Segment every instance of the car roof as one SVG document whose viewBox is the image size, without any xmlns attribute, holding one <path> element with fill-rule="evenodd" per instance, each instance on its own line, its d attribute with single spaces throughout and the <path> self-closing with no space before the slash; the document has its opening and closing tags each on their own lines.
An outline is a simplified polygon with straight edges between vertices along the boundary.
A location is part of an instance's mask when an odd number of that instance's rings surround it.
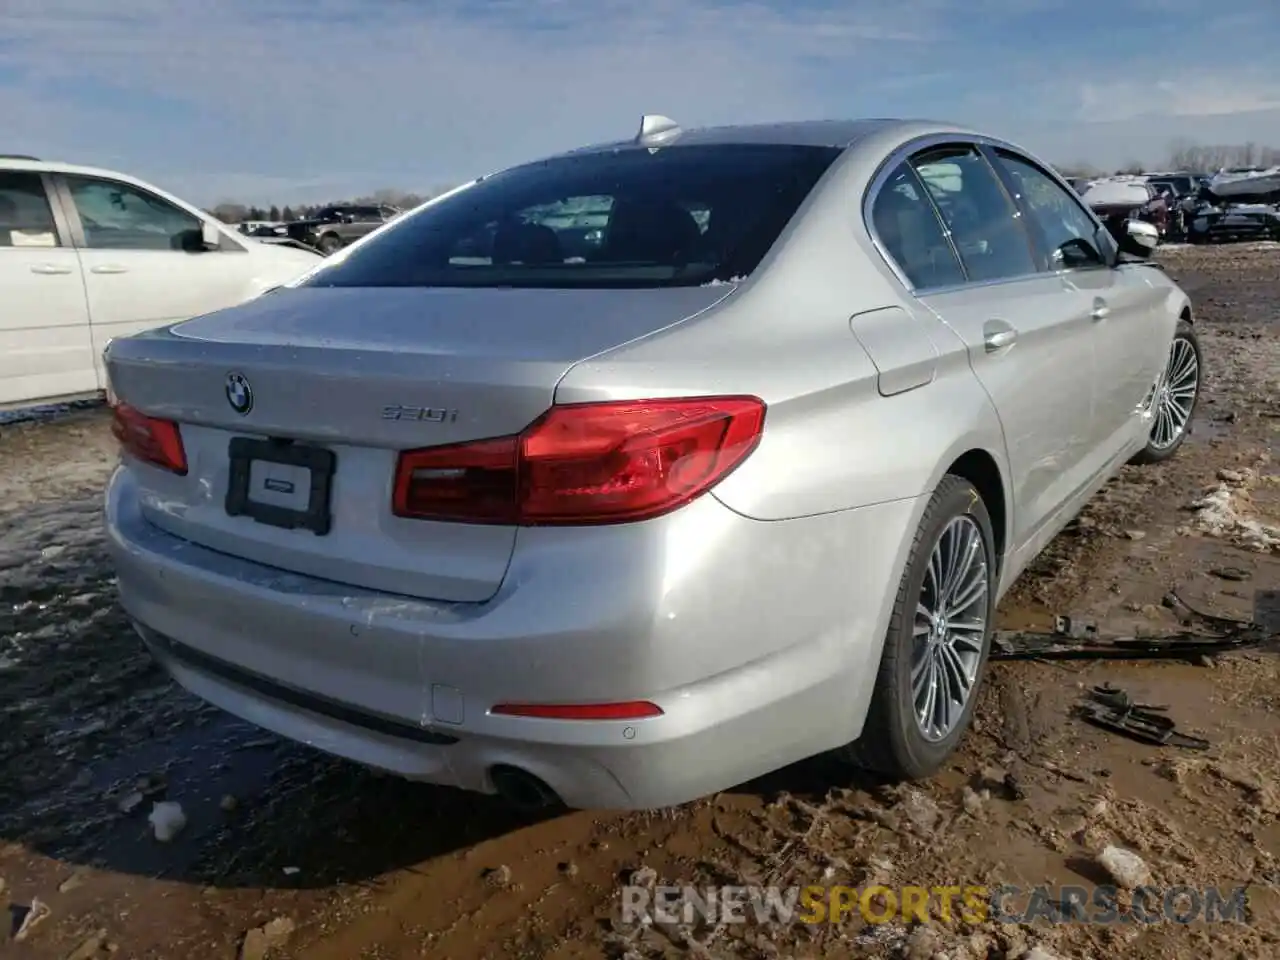
<svg viewBox="0 0 1280 960">
<path fill-rule="evenodd" d="M 844 148 L 876 134 L 898 130 L 905 135 L 915 136 L 931 132 L 952 132 L 962 136 L 976 132 L 939 121 L 896 118 L 867 118 L 861 119 L 791 121 L 773 123 L 682 128 L 667 143 L 680 146 L 765 144 Z M 637 137 L 587 146 L 566 152 L 558 156 L 579 155 L 585 153 L 610 151 L 645 145 Z"/>
<path fill-rule="evenodd" d="M 102 177 L 132 182 L 139 182 L 136 177 L 109 169 L 44 160 L 12 154 L 0 154 L 0 170 L 19 170 L 32 172 L 53 173 Z"/>
<path fill-rule="evenodd" d="M 152 183 L 133 175 L 110 169 L 52 161 L 35 160 L 10 154 L 0 154 L 0 172 L 8 170 L 49 174 L 59 174 L 100 178 L 130 185 L 157 195 L 196 215 L 208 216 L 199 212 L 198 207 Z"/>
</svg>

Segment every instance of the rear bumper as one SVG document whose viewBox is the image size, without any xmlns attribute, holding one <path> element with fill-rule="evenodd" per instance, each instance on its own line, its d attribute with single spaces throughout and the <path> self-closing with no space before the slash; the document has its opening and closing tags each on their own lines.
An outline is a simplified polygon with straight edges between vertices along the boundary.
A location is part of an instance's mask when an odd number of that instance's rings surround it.
<svg viewBox="0 0 1280 960">
<path fill-rule="evenodd" d="M 648 808 L 683 802 L 735 784 L 848 741 L 860 732 L 907 532 L 914 528 L 917 502 L 908 500 L 802 520 L 766 523 L 744 519 L 709 497 L 651 523 L 584 531 L 524 530 L 503 588 L 486 604 L 446 604 L 407 599 L 294 575 L 203 548 L 165 533 L 143 519 L 129 468 L 120 468 L 107 488 L 106 521 L 123 604 L 156 657 L 184 688 L 266 729 L 364 764 L 421 780 L 492 793 L 492 767 L 512 765 L 543 779 L 571 807 Z M 663 708 L 663 716 L 636 721 L 567 721 L 496 716 L 488 711 L 499 702 L 608 702 L 649 699 Z"/>
</svg>

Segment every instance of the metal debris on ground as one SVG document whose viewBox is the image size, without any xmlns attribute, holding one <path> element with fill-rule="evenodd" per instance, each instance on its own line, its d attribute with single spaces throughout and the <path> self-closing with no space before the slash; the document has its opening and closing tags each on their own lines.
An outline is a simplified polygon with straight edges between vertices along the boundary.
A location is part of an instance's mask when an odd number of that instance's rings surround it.
<svg viewBox="0 0 1280 960">
<path fill-rule="evenodd" d="M 1196 750 L 1209 749 L 1209 741 L 1177 731 L 1175 722 L 1166 714 L 1169 707 L 1135 703 L 1125 691 L 1107 684 L 1092 689 L 1078 706 L 1077 715 L 1086 722 L 1119 733 L 1132 739 L 1163 746 L 1173 746 Z"/>
<path fill-rule="evenodd" d="M 1165 606 L 1183 611 L 1188 616 L 1183 620 L 1194 628 L 1149 637 L 1127 636 L 1102 636 L 1095 625 L 1067 616 L 1056 616 L 1054 631 L 999 630 L 993 634 L 990 658 L 994 660 L 1099 660 L 1184 659 L 1192 662 L 1234 651 L 1280 645 L 1280 635 L 1256 623 L 1217 616 L 1194 609 L 1174 592 L 1165 596 Z"/>
<path fill-rule="evenodd" d="M 1211 570 L 1210 574 L 1216 578 L 1236 582 L 1242 582 L 1251 579 L 1252 575 L 1249 571 L 1238 567 L 1223 567 Z"/>
<path fill-rule="evenodd" d="M 15 919 L 21 918 L 13 935 L 12 939 L 17 942 L 25 941 L 37 925 L 44 921 L 51 913 L 50 907 L 39 899 L 33 898 L 28 908 L 13 911 Z"/>
</svg>

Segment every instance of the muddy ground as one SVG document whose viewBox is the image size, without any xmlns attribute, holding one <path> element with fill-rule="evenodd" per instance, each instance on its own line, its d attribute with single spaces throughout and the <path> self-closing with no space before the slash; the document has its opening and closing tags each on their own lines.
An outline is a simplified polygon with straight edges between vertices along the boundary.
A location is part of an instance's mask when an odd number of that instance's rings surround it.
<svg viewBox="0 0 1280 960">
<path fill-rule="evenodd" d="M 36 900 L 38 921 L 18 940 L 0 928 L 0 957 L 232 958 L 251 930 L 247 953 L 324 960 L 364 958 L 835 957 L 1018 958 L 1037 945 L 1055 957 L 1261 957 L 1280 954 L 1280 766 L 1280 665 L 1270 653 L 1238 653 L 1201 662 L 1085 665 L 1033 662 L 994 664 L 974 731 L 950 768 L 930 783 L 883 788 L 818 759 L 679 810 L 635 815 L 570 814 L 536 822 L 488 799 L 384 778 L 261 733 L 194 701 L 150 664 L 117 607 L 99 525 L 100 488 L 116 457 L 101 409 L 0 427 L 0 901 L 17 927 Z M 1176 461 L 1154 468 L 1127 468 L 1023 578 L 1001 608 L 1004 626 L 1044 626 L 1055 612 L 1092 618 L 1107 632 L 1160 631 L 1178 627 L 1162 598 L 1172 589 L 1206 611 L 1275 624 L 1280 588 L 1280 469 L 1271 462 L 1280 428 L 1280 245 L 1163 250 L 1162 258 L 1195 300 L 1210 378 L 1192 438 Z M 1094 858 L 1109 843 L 1134 851 L 1148 863 L 1155 885 L 1250 886 L 1249 923 L 997 926 L 937 923 L 924 933 L 898 924 L 638 929 L 618 922 L 618 884 L 631 871 L 672 883 L 1092 884 L 1105 881 Z M 1133 743 L 1070 717 L 1081 687 L 1105 680 L 1168 708 L 1181 727 L 1212 741 L 1205 753 Z M 181 803 L 188 823 L 172 843 L 156 842 L 147 815 L 162 799 Z"/>
</svg>

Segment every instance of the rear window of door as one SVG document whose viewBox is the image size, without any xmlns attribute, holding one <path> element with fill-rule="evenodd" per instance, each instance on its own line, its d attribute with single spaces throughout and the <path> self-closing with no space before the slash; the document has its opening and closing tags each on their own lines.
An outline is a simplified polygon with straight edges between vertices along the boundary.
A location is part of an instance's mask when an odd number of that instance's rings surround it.
<svg viewBox="0 0 1280 960">
<path fill-rule="evenodd" d="M 1018 211 L 985 158 L 976 148 L 967 145 L 946 147 L 917 154 L 912 160 L 912 166 L 935 204 L 950 233 L 970 282 L 1006 280 L 1038 272 L 1027 232 Z"/>
<path fill-rule="evenodd" d="M 37 173 L 22 171 L 0 171 L 0 248 L 46 248 L 59 246 L 60 242 L 52 210 L 42 177 Z"/>
<path fill-rule="evenodd" d="M 837 148 L 767 144 L 720 144 L 590 151 L 517 167 L 490 177 L 397 222 L 370 242 L 317 272 L 307 283 L 314 286 L 644 287 L 687 286 L 745 276 L 759 263 L 841 150 Z"/>
</svg>

